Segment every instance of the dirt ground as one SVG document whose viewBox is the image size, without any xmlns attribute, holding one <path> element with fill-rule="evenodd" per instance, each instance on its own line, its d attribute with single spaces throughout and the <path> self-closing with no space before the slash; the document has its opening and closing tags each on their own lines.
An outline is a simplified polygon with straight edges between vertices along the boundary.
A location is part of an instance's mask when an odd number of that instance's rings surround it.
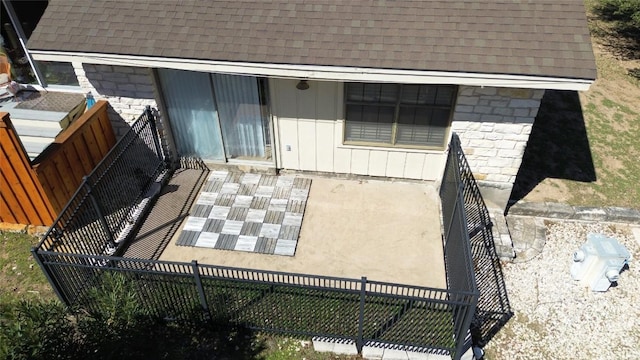
<svg viewBox="0 0 640 360">
<path fill-rule="evenodd" d="M 615 55 L 609 41 L 593 36 L 593 45 L 598 71 L 598 78 L 588 91 L 578 93 L 574 92 L 547 91 L 543 99 L 512 194 L 512 201 L 548 201 L 568 203 L 573 205 L 637 207 L 640 202 L 640 147 L 637 136 L 640 131 L 640 79 L 635 74 L 640 68 L 640 59 L 621 58 Z"/>
<path fill-rule="evenodd" d="M 446 288 L 439 209 L 439 199 L 434 186 L 422 183 L 397 182 L 370 180 L 347 180 L 313 177 L 296 252 L 294 257 L 181 246 L 176 246 L 174 238 L 161 256 L 160 260 L 190 261 L 194 259 L 200 263 L 227 266 L 354 278 L 365 276 L 370 280 L 440 288 Z"/>
</svg>

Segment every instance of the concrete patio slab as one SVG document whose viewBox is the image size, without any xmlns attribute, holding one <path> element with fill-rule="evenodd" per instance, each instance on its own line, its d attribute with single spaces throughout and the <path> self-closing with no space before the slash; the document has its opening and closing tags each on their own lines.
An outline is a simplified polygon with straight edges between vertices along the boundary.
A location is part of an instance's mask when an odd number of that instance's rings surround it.
<svg viewBox="0 0 640 360">
<path fill-rule="evenodd" d="M 364 276 L 371 280 L 441 288 L 446 288 L 446 282 L 441 235 L 441 223 L 439 209 L 439 199 L 435 186 L 430 183 L 420 183 L 367 180 L 348 180 L 308 176 L 312 182 L 295 255 L 290 257 L 214 249 L 176 246 L 177 233 L 161 256 L 160 260 L 189 261 L 196 260 L 200 263 L 236 267 L 353 278 Z M 276 244 L 276 252 L 290 250 L 283 244 Z"/>
</svg>

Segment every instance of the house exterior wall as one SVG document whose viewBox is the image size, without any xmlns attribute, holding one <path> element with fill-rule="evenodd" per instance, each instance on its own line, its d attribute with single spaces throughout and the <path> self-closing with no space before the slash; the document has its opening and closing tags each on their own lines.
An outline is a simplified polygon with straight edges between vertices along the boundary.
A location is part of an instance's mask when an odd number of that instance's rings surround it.
<svg viewBox="0 0 640 360">
<path fill-rule="evenodd" d="M 129 129 L 128 125 L 140 116 L 147 105 L 157 107 L 155 97 L 152 70 L 147 68 L 123 66 L 101 65 L 82 63 L 73 63 L 74 70 L 82 90 L 86 93 L 91 92 L 96 100 L 107 100 L 111 106 L 110 117 L 117 137 L 121 136 Z"/>
<path fill-rule="evenodd" d="M 269 83 L 271 95 L 271 108 L 276 138 L 278 168 L 313 171 L 401 178 L 431 180 L 437 180 L 443 169 L 445 158 L 444 151 L 397 149 L 343 145 L 344 109 L 343 84 L 338 82 L 329 82 L 309 81 L 309 89 L 303 91 L 296 89 L 297 80 L 271 79 Z"/>
<path fill-rule="evenodd" d="M 278 168 L 428 180 L 439 180 L 445 163 L 445 150 L 417 150 L 343 145 L 344 105 L 342 83 L 309 81 L 309 90 L 296 90 L 297 80 L 271 79 L 270 85 L 278 158 Z M 544 90 L 505 88 L 460 86 L 451 127 L 459 136 L 473 172 L 481 184 L 510 194 Z M 495 202 L 506 204 L 506 198 Z"/>
<path fill-rule="evenodd" d="M 462 146 L 471 168 L 486 197 L 500 207 L 505 207 L 521 163 L 524 152 L 544 91 L 530 89 L 460 86 L 451 129 L 460 136 Z"/>
<path fill-rule="evenodd" d="M 404 149 L 343 145 L 344 114 L 343 82 L 309 81 L 310 88 L 303 91 L 296 88 L 298 80 L 271 78 L 269 82 L 277 167 L 286 169 L 439 181 L 446 158 L 446 150 Z M 505 206 L 520 166 L 526 145 L 544 90 L 486 87 L 460 86 L 450 129 L 458 133 L 473 172 L 489 199 L 501 206 Z M 82 91 L 91 92 L 97 100 L 107 99 L 112 107 L 112 120 L 117 136 L 123 135 L 130 123 L 138 117 L 147 105 L 157 107 L 158 94 L 152 69 L 147 68 L 73 63 Z"/>
</svg>

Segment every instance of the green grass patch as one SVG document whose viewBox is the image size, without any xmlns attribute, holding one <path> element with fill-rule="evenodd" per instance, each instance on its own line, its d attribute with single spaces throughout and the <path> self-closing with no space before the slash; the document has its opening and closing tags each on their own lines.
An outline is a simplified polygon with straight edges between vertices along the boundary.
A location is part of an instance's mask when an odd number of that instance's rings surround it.
<svg viewBox="0 0 640 360">
<path fill-rule="evenodd" d="M 53 299 L 55 296 L 53 291 L 40 268 L 32 256 L 30 251 L 32 246 L 36 245 L 39 240 L 38 238 L 24 233 L 0 232 L 0 303 L 12 302 L 22 299 Z"/>
<path fill-rule="evenodd" d="M 638 186 L 640 179 L 640 163 L 637 159 L 640 155 L 640 142 L 636 139 L 640 131 L 640 116 L 627 106 L 616 102 L 604 96 L 596 96 L 592 98 L 587 96 L 583 108 L 583 112 L 597 177 L 596 182 L 588 183 L 565 182 L 571 195 L 569 202 L 575 205 L 637 207 L 640 202 L 640 192 Z"/>
</svg>

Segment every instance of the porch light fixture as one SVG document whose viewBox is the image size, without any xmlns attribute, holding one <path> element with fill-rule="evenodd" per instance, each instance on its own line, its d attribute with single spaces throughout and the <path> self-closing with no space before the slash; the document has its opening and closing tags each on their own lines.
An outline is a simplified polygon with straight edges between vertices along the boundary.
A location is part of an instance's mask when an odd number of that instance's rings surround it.
<svg viewBox="0 0 640 360">
<path fill-rule="evenodd" d="M 309 85 L 307 81 L 308 80 L 300 80 L 296 86 L 297 89 L 300 90 L 305 90 L 309 89 Z"/>
</svg>

